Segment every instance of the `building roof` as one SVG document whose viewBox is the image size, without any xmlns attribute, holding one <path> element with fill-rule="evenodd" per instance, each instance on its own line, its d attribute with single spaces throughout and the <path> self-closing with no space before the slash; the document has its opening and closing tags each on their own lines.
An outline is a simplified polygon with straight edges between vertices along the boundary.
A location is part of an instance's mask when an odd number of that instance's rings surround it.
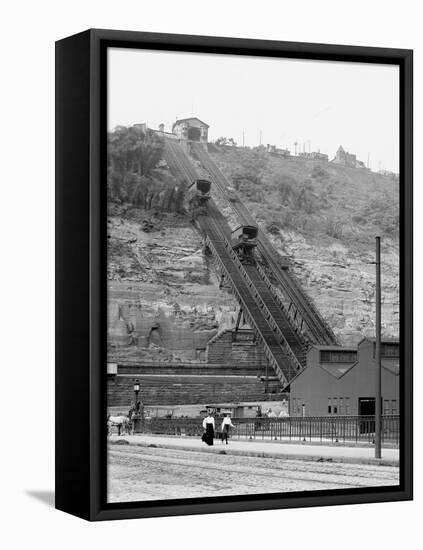
<svg viewBox="0 0 423 550">
<path fill-rule="evenodd" d="M 174 124 L 172 125 L 172 129 L 178 124 L 182 122 L 188 122 L 194 120 L 198 121 L 199 122 L 203 125 L 209 128 L 209 125 L 204 122 L 197 117 L 188 117 L 190 118 L 185 118 L 176 120 Z"/>
<path fill-rule="evenodd" d="M 395 375 L 399 375 L 400 373 L 400 363 L 399 358 L 384 358 L 381 360 L 382 368 L 383 368 L 388 371 Z"/>
<path fill-rule="evenodd" d="M 357 351 L 357 347 L 355 346 L 347 346 L 327 345 L 313 345 L 312 347 L 319 350 L 328 351 Z"/>
<path fill-rule="evenodd" d="M 400 342 L 399 338 L 393 337 L 385 337 L 381 339 L 381 343 L 384 344 L 400 344 Z M 363 339 L 358 342 L 357 346 L 359 346 L 365 341 L 376 342 L 376 339 L 373 337 L 364 337 Z"/>
</svg>

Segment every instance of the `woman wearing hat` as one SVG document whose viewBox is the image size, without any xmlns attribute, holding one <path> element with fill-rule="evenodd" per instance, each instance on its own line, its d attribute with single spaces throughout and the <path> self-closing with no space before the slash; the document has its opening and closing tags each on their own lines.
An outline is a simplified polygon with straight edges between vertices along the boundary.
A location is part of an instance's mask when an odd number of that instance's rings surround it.
<svg viewBox="0 0 423 550">
<path fill-rule="evenodd" d="M 227 445 L 228 443 L 229 432 L 230 428 L 235 428 L 235 426 L 233 425 L 229 414 L 225 414 L 222 423 L 221 427 L 222 437 L 222 445 L 225 439 L 226 443 Z"/>
<path fill-rule="evenodd" d="M 208 411 L 208 415 L 204 418 L 203 423 L 204 432 L 202 438 L 202 439 L 206 444 L 210 446 L 213 445 L 215 425 L 215 421 L 213 416 L 212 416 L 210 411 Z"/>
</svg>

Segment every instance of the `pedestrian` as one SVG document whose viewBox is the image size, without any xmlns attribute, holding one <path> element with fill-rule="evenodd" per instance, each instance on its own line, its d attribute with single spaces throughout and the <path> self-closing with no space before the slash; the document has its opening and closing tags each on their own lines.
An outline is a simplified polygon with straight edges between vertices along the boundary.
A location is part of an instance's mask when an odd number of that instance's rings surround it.
<svg viewBox="0 0 423 550">
<path fill-rule="evenodd" d="M 202 439 L 207 445 L 211 446 L 213 445 L 215 425 L 215 421 L 213 416 L 212 416 L 210 412 L 209 411 L 207 417 L 204 418 L 203 423 L 204 432 L 202 438 Z"/>
<path fill-rule="evenodd" d="M 135 415 L 136 409 L 136 405 L 135 407 L 134 403 L 131 403 L 131 406 L 129 410 L 127 415 L 130 420 L 132 420 L 134 413 Z"/>
<path fill-rule="evenodd" d="M 270 418 L 276 418 L 276 414 L 270 407 L 267 412 L 267 417 Z"/>
<path fill-rule="evenodd" d="M 228 444 L 228 440 L 230 427 L 235 428 L 235 427 L 232 423 L 229 414 L 225 414 L 222 423 L 221 427 L 222 437 L 222 445 L 224 440 L 226 441 L 226 444 Z"/>
</svg>

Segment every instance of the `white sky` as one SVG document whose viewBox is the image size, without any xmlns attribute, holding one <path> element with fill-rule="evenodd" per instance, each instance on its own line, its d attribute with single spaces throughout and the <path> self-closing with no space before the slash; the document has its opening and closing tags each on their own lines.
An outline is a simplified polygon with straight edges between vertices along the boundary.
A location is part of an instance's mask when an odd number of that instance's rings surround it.
<svg viewBox="0 0 423 550">
<path fill-rule="evenodd" d="M 108 85 L 108 124 L 110 130 L 116 126 L 145 122 L 154 129 L 163 122 L 169 132 L 172 123 L 178 118 L 196 116 L 210 125 L 209 141 L 221 136 L 232 137 L 241 145 L 245 131 L 245 145 L 254 146 L 259 144 L 261 130 L 263 145 L 268 143 L 289 148 L 293 153 L 295 140 L 307 149 L 325 152 L 332 158 L 340 144 L 367 164 L 369 153 L 371 169 L 376 170 L 382 168 L 398 172 L 399 160 L 399 70 L 397 66 L 297 60 L 167 52 L 113 48 L 108 51 L 109 80 Z"/>
</svg>

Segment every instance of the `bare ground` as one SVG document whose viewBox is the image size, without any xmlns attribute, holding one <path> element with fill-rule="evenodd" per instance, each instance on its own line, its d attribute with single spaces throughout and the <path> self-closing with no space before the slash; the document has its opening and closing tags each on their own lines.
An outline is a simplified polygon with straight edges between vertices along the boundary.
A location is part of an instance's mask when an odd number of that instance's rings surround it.
<svg viewBox="0 0 423 550">
<path fill-rule="evenodd" d="M 248 457 L 168 449 L 122 446 L 109 449 L 109 479 L 108 502 L 120 502 L 254 494 L 315 490 L 339 489 L 396 485 L 399 483 L 399 468 L 391 466 L 380 466 L 295 460 Z"/>
</svg>

